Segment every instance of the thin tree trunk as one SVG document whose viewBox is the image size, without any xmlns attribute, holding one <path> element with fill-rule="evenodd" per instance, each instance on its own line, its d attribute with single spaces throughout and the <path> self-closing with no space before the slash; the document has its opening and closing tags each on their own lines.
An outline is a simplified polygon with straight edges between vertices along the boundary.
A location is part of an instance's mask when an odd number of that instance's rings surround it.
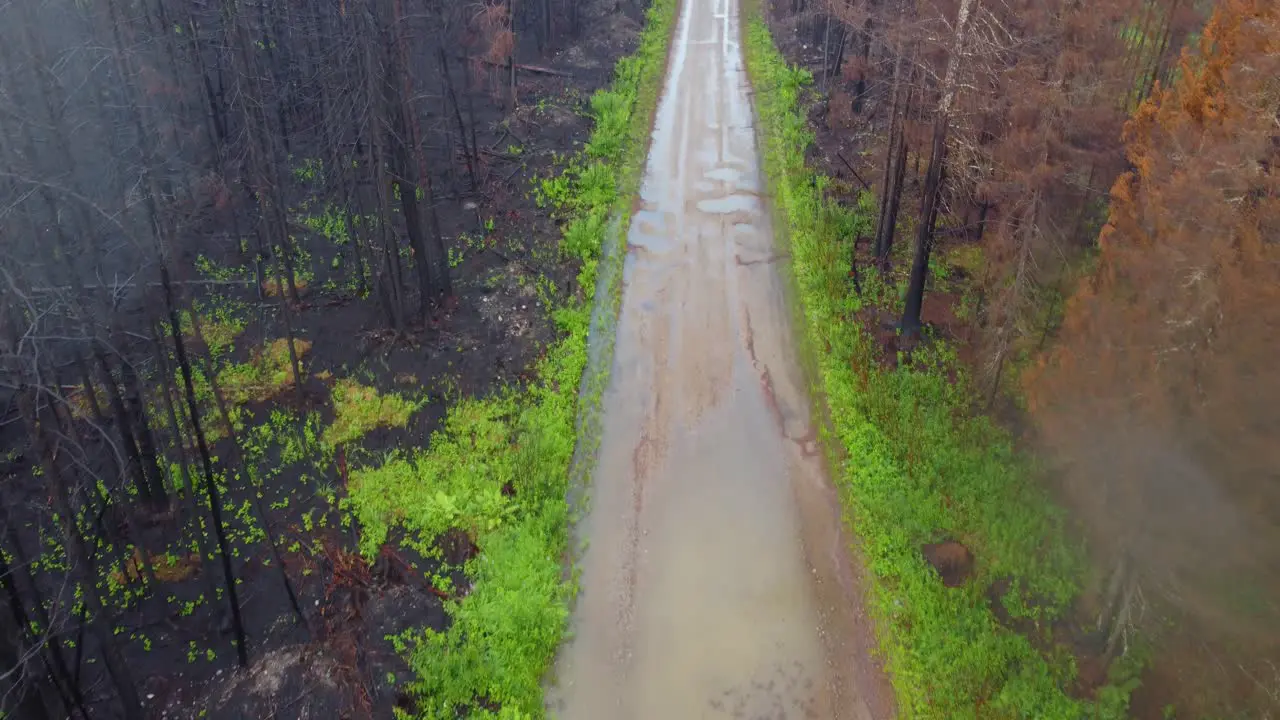
<svg viewBox="0 0 1280 720">
<path fill-rule="evenodd" d="M 473 154 L 473 149 L 468 144 L 468 134 L 461 113 L 460 105 L 454 87 L 447 58 L 447 54 L 442 46 L 439 50 L 438 55 L 444 85 L 459 133 L 464 152 L 464 156 L 470 181 L 471 190 L 475 190 L 478 185 L 475 166 L 478 160 Z"/>
<path fill-rule="evenodd" d="M 384 152 L 385 134 L 382 113 L 383 102 L 375 98 L 370 104 L 370 116 L 365 124 L 370 140 L 370 181 L 375 191 L 378 210 L 376 220 L 380 232 L 383 270 L 377 277 L 377 289 L 392 327 L 398 330 L 403 327 L 403 293 L 399 267 L 398 244 L 389 224 L 392 215 L 387 181 L 383 176 L 385 169 L 385 156 Z M 366 86 L 372 89 L 382 87 L 376 73 L 371 41 L 366 41 L 363 61 Z"/>
<path fill-rule="evenodd" d="M 554 41 L 553 34 L 553 30 L 551 0 L 541 0 L 541 24 L 543 40 L 542 47 L 544 53 L 548 50 Z"/>
<path fill-rule="evenodd" d="M 92 416 L 100 427 L 105 427 L 105 418 L 96 394 L 96 389 L 92 381 L 89 369 L 82 355 L 77 353 L 75 360 L 76 364 Z"/>
<path fill-rule="evenodd" d="M 214 609 L 215 625 L 220 624 L 221 613 L 216 602 L 216 583 L 214 579 L 214 564 L 216 552 L 207 532 L 205 532 L 196 489 L 188 461 L 186 439 L 173 398 L 177 391 L 175 386 L 174 369 L 169 365 L 168 353 L 158 326 L 152 325 L 153 342 L 163 379 L 160 388 L 173 440 L 174 448 L 184 487 L 183 496 L 187 504 L 189 528 L 195 538 L 201 554 L 201 570 L 209 607 Z"/>
<path fill-rule="evenodd" d="M 210 453 L 201 424 L 191 371 L 180 330 L 178 313 L 174 302 L 168 267 L 162 263 L 160 269 L 166 304 L 170 316 L 171 334 L 175 347 L 177 362 L 181 371 L 192 426 L 205 475 L 206 487 L 215 534 L 222 559 L 222 566 L 235 635 L 238 660 L 241 667 L 248 666 L 247 645 L 228 541 L 222 518 L 222 504 Z"/>
<path fill-rule="evenodd" d="M 4 554 L 0 554 L 0 584 L 4 585 L 9 596 L 15 622 L 25 631 L 29 631 L 31 626 L 22 601 L 22 590 L 16 582 L 21 579 L 32 599 L 31 608 L 37 626 L 48 631 L 48 637 L 43 643 L 44 663 L 64 705 L 65 712 L 70 717 L 88 718 L 85 701 L 78 683 L 74 681 L 63 654 L 64 649 L 60 634 L 53 631 L 50 617 L 40 596 L 40 590 L 31 572 L 29 560 L 17 531 L 16 525 L 9 516 L 5 508 L 0 507 L 0 523 L 4 526 L 10 554 L 16 564 L 12 567 L 6 566 Z"/>
<path fill-rule="evenodd" d="M 878 238 L 877 261 L 882 271 L 888 271 L 897 227 L 897 220 L 900 210 L 904 187 L 908 149 L 904 132 L 900 132 L 897 140 L 898 146 L 895 154 L 891 187 L 887 199 L 887 207 L 885 211 L 885 222 Z"/>
<path fill-rule="evenodd" d="M 839 30 L 840 34 L 835 58 L 831 70 L 831 77 L 836 78 L 840 77 L 842 70 L 848 36 L 848 31 L 843 23 L 839 23 Z"/>
<path fill-rule="evenodd" d="M 295 392 L 300 412 L 305 408 L 304 378 L 296 346 L 292 321 L 292 313 L 287 300 L 281 294 L 279 303 L 282 321 L 284 327 L 286 344 L 294 379 Z M 216 382 L 216 379 L 210 381 Z"/>
<path fill-rule="evenodd" d="M 407 52 L 404 35 L 399 29 L 401 16 L 399 0 L 393 0 L 392 7 L 395 30 L 392 39 L 392 57 L 383 86 L 386 117 L 391 118 L 395 137 L 391 153 L 394 183 L 399 192 L 400 202 L 410 246 L 414 254 L 414 266 L 419 282 L 419 321 L 425 318 L 438 290 L 434 280 L 434 260 L 426 244 L 419 196 L 419 180 L 423 174 L 417 141 L 418 135 L 412 106 L 408 101 L 412 91 L 411 81 L 407 73 Z"/>
<path fill-rule="evenodd" d="M 443 240 L 435 198 L 434 183 L 429 174 L 425 174 L 426 200 L 430 212 L 429 217 L 431 229 L 429 255 L 429 259 L 434 267 L 434 273 L 433 286 L 437 288 L 440 298 L 446 298 L 452 296 L 452 285 L 446 249 Z"/>
<path fill-rule="evenodd" d="M 921 327 L 921 316 L 924 293 L 933 241 L 939 202 L 943 185 L 945 146 L 948 124 L 946 117 L 940 114 L 935 119 L 928 167 L 922 193 L 922 203 L 918 224 L 915 248 L 903 313 L 900 325 L 903 336 L 909 339 L 917 338 Z"/>
<path fill-rule="evenodd" d="M 140 457 L 144 473 L 148 476 L 156 506 L 162 506 L 167 503 L 167 492 L 164 474 L 157 453 L 154 437 L 146 412 L 145 405 L 142 400 L 142 392 L 136 372 L 126 360 L 121 365 L 121 375 L 127 394 L 127 404 L 139 442 Z"/>
<path fill-rule="evenodd" d="M 422 220 L 417 196 L 418 188 L 415 183 L 401 181 L 397 184 L 401 198 L 401 205 L 405 218 L 410 245 L 414 253 L 414 268 L 418 276 L 420 297 L 418 314 L 420 321 L 425 319 L 437 291 L 432 279 L 432 259 L 427 250 L 423 235 Z"/>
<path fill-rule="evenodd" d="M 464 65 L 464 94 L 467 103 L 467 107 L 470 139 L 472 156 L 479 168 L 479 152 L 476 134 L 477 122 L 476 118 L 473 98 L 472 77 L 471 70 Z"/>
<path fill-rule="evenodd" d="M 11 622 L 6 613 L 0 613 L 0 668 L 4 668 L 6 677 L 0 680 L 0 696 L 6 699 L 5 707 L 24 720 L 53 720 L 54 716 L 46 679 L 36 672 L 32 672 L 38 654 L 29 641 L 27 627 L 18 622 Z M 9 569 L 2 556 L 0 556 L 0 583 L 3 583 Z M 13 613 L 21 616 L 20 609 Z"/>
<path fill-rule="evenodd" d="M 878 267 L 883 271 L 887 270 L 888 258 L 893 236 L 892 225 L 896 224 L 896 201 L 899 189 L 896 184 L 898 159 L 904 147 L 901 140 L 905 133 L 906 114 L 903 107 L 903 87 L 902 68 L 904 60 L 903 53 L 898 51 L 895 59 L 891 111 L 890 139 L 886 151 L 881 199 L 874 246 L 874 253 Z"/>
<path fill-rule="evenodd" d="M 19 404 L 21 413 L 27 426 L 29 438 L 37 454 L 44 477 L 51 487 L 51 493 L 66 542 L 65 550 L 81 572 L 85 581 L 80 584 L 81 596 L 87 609 L 92 615 L 91 627 L 101 648 L 108 673 L 117 688 L 125 720 L 143 720 L 143 710 L 132 675 L 109 629 L 117 626 L 114 610 L 103 603 L 97 587 L 97 570 L 75 523 L 75 514 L 68 491 L 36 414 L 36 407 L 30 387 L 20 391 Z"/>
<path fill-rule="evenodd" d="M 517 70 L 514 61 L 514 49 L 516 45 L 515 26 L 513 10 L 513 0 L 506 0 L 507 20 L 512 36 L 512 50 L 507 59 L 507 68 L 509 75 L 509 104 L 508 111 L 512 112 L 516 109 L 517 103 Z"/>
<path fill-rule="evenodd" d="M 140 454 L 124 402 L 103 351 L 99 348 L 94 348 L 94 354 L 100 374 L 99 381 L 106 390 L 122 445 L 126 454 L 128 471 L 138 493 L 139 498 L 143 503 L 154 504 L 155 499 L 144 471 Z"/>
<path fill-rule="evenodd" d="M 367 263 L 364 256 L 362 235 L 358 230 L 350 208 L 353 198 L 349 185 L 344 178 L 343 183 L 343 197 L 345 210 L 344 219 L 348 238 L 351 243 L 355 265 L 357 294 L 363 297 L 368 293 L 367 283 Z"/>
<path fill-rule="evenodd" d="M 127 569 L 130 563 L 136 565 L 140 578 L 146 581 L 144 585 L 159 587 L 148 555 L 143 542 L 144 536 L 137 518 L 136 506 L 128 502 L 128 498 L 121 493 L 117 503 L 124 520 L 136 554 L 131 557 L 124 553 L 124 548 L 115 542 L 114 533 L 108 533 L 102 523 L 98 523 L 99 533 L 114 547 L 121 551 L 121 567 L 126 570 L 125 575 L 127 581 L 132 582 Z M 52 402 L 50 409 L 53 419 L 65 437 L 69 438 L 76 447 L 83 448 L 87 447 L 79 433 L 77 426 L 68 406 L 61 402 Z M 99 498 L 103 504 L 103 513 L 112 500 L 103 492 Z M 90 488 L 97 491 L 101 484 L 96 477 L 92 477 L 93 482 L 87 483 Z M 51 373 L 57 383 L 61 384 L 55 371 Z"/>
<path fill-rule="evenodd" d="M 108 456 L 112 466 L 113 474 L 113 487 L 125 480 L 124 467 L 126 463 L 120 455 L 120 449 L 111 441 L 109 433 L 106 431 L 107 421 L 97 398 L 96 389 L 91 376 L 89 367 L 83 356 L 77 352 L 75 359 L 76 368 L 89 404 L 91 416 L 97 428 L 110 449 Z"/>
<path fill-rule="evenodd" d="M 943 186 L 946 141 L 952 105 L 954 101 L 970 18 L 979 0 L 961 0 L 956 21 L 955 32 L 943 84 L 941 99 L 934 120 L 929 162 L 924 183 L 915 250 L 901 325 L 902 334 L 909 339 L 917 337 L 921 327 L 921 315 L 924 292 L 939 203 Z"/>
<path fill-rule="evenodd" d="M 826 92 L 830 78 L 829 70 L 830 66 L 831 52 L 829 47 L 831 35 L 832 17 L 830 11 L 826 15 L 825 29 L 822 43 L 823 57 L 821 90 Z"/>
<path fill-rule="evenodd" d="M 246 461 L 234 427 L 223 392 L 211 367 L 209 374 L 211 389 L 220 418 L 234 454 L 235 463 L 243 468 L 249 481 L 248 490 L 263 526 L 264 531 L 274 563 L 278 569 L 285 590 L 291 606 L 299 622 L 310 631 L 307 620 L 302 610 L 278 547 L 270 516 L 262 501 L 261 485 L 254 468 Z M 207 347 L 198 319 L 194 324 L 197 341 Z"/>
<path fill-rule="evenodd" d="M 287 286 L 276 288 L 281 295 L 287 292 L 294 302 L 298 302 L 297 277 L 293 247 L 284 213 L 281 176 L 279 170 L 284 161 L 276 156 L 275 143 L 271 142 L 270 127 L 266 112 L 266 99 L 261 76 L 250 52 L 251 45 L 244 19 L 238 14 L 228 20 L 234 27 L 228 31 L 235 33 L 233 59 L 239 61 L 239 72 L 248 85 L 249 98 L 245 102 L 250 105 L 243 114 L 246 126 L 248 157 L 257 192 L 260 212 L 259 226 L 265 228 L 266 244 L 274 251 L 278 239 L 279 259 L 283 264 Z"/>
<path fill-rule="evenodd" d="M 185 31 L 189 33 L 191 38 L 190 53 L 200 77 L 206 103 L 206 127 L 213 150 L 219 157 L 226 145 L 227 132 L 224 113 L 213 85 L 203 54 L 200 42 L 199 27 L 192 16 L 188 13 Z"/>
<path fill-rule="evenodd" d="M 860 54 L 861 62 L 852 102 L 852 113 L 861 115 L 867 89 L 867 74 L 869 70 L 870 52 L 872 37 L 873 22 L 870 14 L 865 21 L 861 33 L 862 44 Z"/>
<path fill-rule="evenodd" d="M 1152 60 L 1146 83 L 1140 101 L 1150 96 L 1154 89 L 1155 84 L 1168 57 L 1171 46 L 1172 34 L 1174 21 L 1181 6 L 1181 0 L 1174 0 L 1168 10 L 1164 24 L 1164 31 L 1159 44 L 1157 52 Z"/>
</svg>

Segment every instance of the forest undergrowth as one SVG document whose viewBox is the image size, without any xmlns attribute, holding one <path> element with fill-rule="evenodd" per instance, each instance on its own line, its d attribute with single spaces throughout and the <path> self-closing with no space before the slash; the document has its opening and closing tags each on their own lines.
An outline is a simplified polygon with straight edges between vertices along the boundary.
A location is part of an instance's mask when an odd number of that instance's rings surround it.
<svg viewBox="0 0 1280 720">
<path fill-rule="evenodd" d="M 553 312 L 559 337 L 538 361 L 527 386 L 508 388 L 485 398 L 464 398 L 449 408 L 445 427 L 433 434 L 428 448 L 352 472 L 348 507 L 364 531 L 360 550 L 372 561 L 392 534 L 403 544 L 431 554 L 436 540 L 450 530 L 463 529 L 475 542 L 478 552 L 465 566 L 470 590 L 446 604 L 452 623 L 446 631 L 410 631 L 395 639 L 417 674 L 418 713 L 429 718 L 455 717 L 459 706 L 473 709 L 472 716 L 515 718 L 543 717 L 542 682 L 564 633 L 574 588 L 566 560 L 568 552 L 570 467 L 577 444 L 593 441 L 577 434 L 579 419 L 599 404 L 603 377 L 578 394 L 587 362 L 593 303 L 591 292 L 569 298 Z M 650 7 L 636 53 L 618 62 L 613 85 L 590 99 L 595 128 L 587 145 L 560 176 L 545 179 L 537 191 L 540 202 L 552 204 L 564 230 L 563 253 L 579 264 L 578 287 L 595 289 L 602 260 L 621 263 L 623 254 L 605 254 L 603 244 L 620 240 L 609 232 L 611 217 L 620 216 L 625 223 L 641 169 L 675 15 L 676 0 L 658 0 Z M 621 288 L 614 283 L 599 296 L 614 307 Z"/>
<path fill-rule="evenodd" d="M 854 239 L 869 234 L 875 226 L 875 199 L 867 192 L 853 208 L 831 198 L 831 180 L 805 166 L 806 150 L 814 139 L 806 121 L 812 78 L 807 71 L 790 67 L 777 49 L 757 7 L 752 9 L 744 46 L 755 91 L 761 148 L 780 240 L 790 249 L 798 325 L 818 398 L 824 399 L 831 419 L 824 432 L 842 499 L 870 575 L 869 606 L 876 619 L 882 653 L 903 717 L 932 717 L 1123 718 L 1137 667 L 1131 661 L 1114 664 L 1110 681 L 1090 701 L 1071 694 L 1078 668 L 1064 630 L 1083 579 L 1083 556 L 1064 534 L 1063 517 L 1034 482 L 1030 460 L 1016 453 L 1008 433 L 973 412 L 975 391 L 953 347 L 939 339 L 926 340 L 888 369 L 880 362 L 878 345 L 857 316 L 868 307 L 902 305 L 901 293 L 871 276 L 856 293 L 849 271 Z M 947 583 L 925 558 L 925 546 L 949 541 L 963 544 L 976 558 L 971 575 Z"/>
</svg>

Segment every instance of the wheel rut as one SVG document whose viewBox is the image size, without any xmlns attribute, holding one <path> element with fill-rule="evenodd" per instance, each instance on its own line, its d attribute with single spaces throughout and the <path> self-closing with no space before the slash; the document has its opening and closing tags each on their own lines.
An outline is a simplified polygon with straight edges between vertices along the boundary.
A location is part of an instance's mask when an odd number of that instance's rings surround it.
<svg viewBox="0 0 1280 720">
<path fill-rule="evenodd" d="M 548 699 L 550 713 L 561 720 L 681 720 L 685 718 L 856 719 L 889 718 L 887 684 L 869 654 L 873 646 L 856 567 L 823 459 L 790 328 L 784 285 L 778 274 L 787 254 L 776 248 L 757 153 L 749 84 L 741 54 L 738 0 L 684 0 L 640 194 L 633 206 L 610 386 L 603 398 L 603 429 L 588 512 L 579 529 L 589 542 L 579 565 L 581 589 Z"/>
</svg>

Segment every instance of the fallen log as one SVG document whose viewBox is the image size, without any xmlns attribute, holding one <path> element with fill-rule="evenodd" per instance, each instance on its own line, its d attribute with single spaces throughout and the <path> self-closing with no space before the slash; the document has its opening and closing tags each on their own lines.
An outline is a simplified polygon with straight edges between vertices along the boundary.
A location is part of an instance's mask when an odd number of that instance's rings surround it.
<svg viewBox="0 0 1280 720">
<path fill-rule="evenodd" d="M 573 77 L 572 73 L 541 66 L 522 64 L 515 64 L 516 69 L 537 74 L 541 74 L 569 78 Z M 459 56 L 459 59 L 465 61 L 475 61 L 483 63 L 487 65 L 506 68 L 508 63 L 495 61 L 484 58 Z"/>
</svg>

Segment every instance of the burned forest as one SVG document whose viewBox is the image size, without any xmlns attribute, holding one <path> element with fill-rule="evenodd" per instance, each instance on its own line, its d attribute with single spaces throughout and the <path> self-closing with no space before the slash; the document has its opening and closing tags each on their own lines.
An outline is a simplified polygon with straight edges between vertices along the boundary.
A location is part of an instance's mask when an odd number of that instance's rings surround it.
<svg viewBox="0 0 1280 720">
<path fill-rule="evenodd" d="M 615 61 L 635 51 L 647 9 L 639 4 L 570 0 L 475 3 L 344 0 L 337 2 L 24 2 L 0 6 L 0 249 L 3 385 L 0 575 L 0 718 L 269 717 L 385 717 L 414 708 L 414 671 L 388 637 L 451 624 L 444 607 L 469 592 L 464 564 L 478 552 L 481 518 L 487 530 L 514 512 L 517 490 L 504 479 L 493 492 L 466 486 L 419 542 L 386 538 L 393 513 L 352 497 L 356 486 L 379 488 L 371 473 L 408 471 L 457 398 L 488 396 L 525 383 L 563 329 L 553 311 L 583 295 L 576 258 L 561 251 L 558 224 L 574 213 L 556 181 L 603 113 L 591 96 L 613 80 Z M 464 433 L 489 433 L 515 410 L 498 404 Z M 465 691 L 449 703 L 519 702 Z"/>
<path fill-rule="evenodd" d="M 778 162 L 774 180 L 787 191 L 797 275 L 824 356 L 853 367 L 824 371 L 838 434 L 861 438 L 849 414 L 873 426 L 890 449 L 872 461 L 847 444 L 851 462 L 888 467 L 848 472 L 855 530 L 871 549 L 870 569 L 889 595 L 890 659 L 903 675 L 910 710 L 943 717 L 1272 717 L 1278 711 L 1280 578 L 1275 572 L 1277 383 L 1264 368 L 1280 347 L 1275 314 L 1280 207 L 1277 58 L 1280 17 L 1273 2 L 1158 0 L 1104 2 L 951 0 L 791 0 L 766 3 L 759 27 L 778 47 L 758 50 L 757 74 L 799 87 L 794 104 L 762 110 L 777 145 L 805 153 L 804 167 Z M 925 572 L 978 594 L 959 607 L 935 585 L 907 589 L 923 558 Z M 954 643 L 957 626 L 988 628 L 966 637 L 972 651 Z"/>
</svg>

